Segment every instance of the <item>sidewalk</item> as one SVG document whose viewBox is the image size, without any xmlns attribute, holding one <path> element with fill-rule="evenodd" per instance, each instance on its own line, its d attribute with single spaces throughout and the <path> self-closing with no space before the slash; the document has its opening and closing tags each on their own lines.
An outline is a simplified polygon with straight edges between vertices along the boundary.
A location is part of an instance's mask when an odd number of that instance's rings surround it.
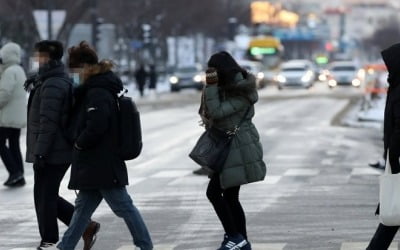
<svg viewBox="0 0 400 250">
<path fill-rule="evenodd" d="M 382 98 L 373 102 L 371 108 L 364 110 L 361 109 L 362 105 L 362 99 L 358 100 L 355 104 L 350 104 L 344 116 L 341 121 L 342 125 L 350 127 L 363 128 L 373 128 L 382 129 L 383 125 L 384 117 L 384 113 L 386 98 Z"/>
</svg>

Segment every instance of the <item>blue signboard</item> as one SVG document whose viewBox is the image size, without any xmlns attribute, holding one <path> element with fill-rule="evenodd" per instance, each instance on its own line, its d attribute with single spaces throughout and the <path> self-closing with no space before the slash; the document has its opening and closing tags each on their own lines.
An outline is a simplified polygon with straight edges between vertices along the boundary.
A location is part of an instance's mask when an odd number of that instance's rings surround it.
<svg viewBox="0 0 400 250">
<path fill-rule="evenodd" d="M 314 31 L 310 29 L 276 29 L 273 33 L 273 35 L 283 41 L 287 40 L 304 41 L 309 41 L 317 39 L 317 36 L 316 36 Z"/>
</svg>

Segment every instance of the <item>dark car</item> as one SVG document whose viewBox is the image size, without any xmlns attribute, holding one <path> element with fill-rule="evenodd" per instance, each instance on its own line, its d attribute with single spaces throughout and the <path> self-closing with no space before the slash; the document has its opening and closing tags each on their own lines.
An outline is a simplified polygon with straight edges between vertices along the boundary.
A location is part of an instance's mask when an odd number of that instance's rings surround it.
<svg viewBox="0 0 400 250">
<path fill-rule="evenodd" d="M 191 67 L 185 67 L 176 69 L 174 73 L 170 75 L 169 80 L 170 85 L 172 93 L 173 92 L 180 91 L 181 89 L 192 88 L 199 90 L 202 90 L 205 82 L 205 74 L 198 67 L 194 66 L 189 66 Z"/>
</svg>

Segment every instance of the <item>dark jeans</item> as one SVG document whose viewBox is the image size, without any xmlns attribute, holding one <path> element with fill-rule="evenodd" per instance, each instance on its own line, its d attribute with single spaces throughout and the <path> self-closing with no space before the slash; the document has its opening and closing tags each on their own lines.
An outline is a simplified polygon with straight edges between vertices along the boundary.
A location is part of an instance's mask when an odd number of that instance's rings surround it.
<svg viewBox="0 0 400 250">
<path fill-rule="evenodd" d="M 394 238 L 399 228 L 398 226 L 386 226 L 380 223 L 373 237 L 370 242 L 368 247 L 367 250 L 380 250 L 387 249 L 390 245 Z M 398 147 L 394 147 L 392 146 L 390 151 L 389 149 L 389 161 L 391 166 L 391 170 L 393 174 L 396 174 L 400 172 L 399 158 L 400 152 L 399 148 Z M 385 154 L 386 156 L 386 151 Z"/>
<path fill-rule="evenodd" d="M 59 190 L 60 184 L 69 166 L 65 164 L 61 165 L 54 165 L 46 164 L 44 168 L 34 169 L 34 200 L 40 235 L 41 235 L 42 242 L 57 243 L 59 239 L 59 233 L 58 229 L 57 218 L 61 220 L 64 224 L 69 225 L 74 211 L 74 206 L 70 203 L 59 196 Z"/>
<path fill-rule="evenodd" d="M 145 82 L 139 82 L 138 85 L 139 92 L 141 97 L 145 96 L 144 95 Z"/>
<path fill-rule="evenodd" d="M 219 175 L 214 174 L 209 183 L 207 190 L 207 196 L 214 208 L 221 222 L 226 234 L 229 236 L 233 236 L 239 233 L 247 239 L 246 220 L 244 212 L 242 207 L 239 201 L 239 196 L 240 186 L 230 188 L 223 190 L 220 184 Z"/>
<path fill-rule="evenodd" d="M 20 147 L 20 134 L 21 130 L 14 128 L 8 128 L 0 127 L 0 156 L 10 176 L 22 175 L 24 173 L 23 162 Z M 8 140 L 8 147 L 5 145 Z"/>
<path fill-rule="evenodd" d="M 147 228 L 138 209 L 134 205 L 130 196 L 125 187 L 115 188 L 93 190 L 81 190 L 79 193 L 75 203 L 75 209 L 73 217 L 68 229 L 63 236 L 61 243 L 59 243 L 57 247 L 62 250 L 74 250 L 80 238 L 89 222 L 91 217 L 103 199 L 105 200 L 115 214 L 119 217 L 123 218 L 131 233 L 135 245 L 142 250 L 149 250 L 153 249 L 153 246 L 151 238 Z"/>
</svg>

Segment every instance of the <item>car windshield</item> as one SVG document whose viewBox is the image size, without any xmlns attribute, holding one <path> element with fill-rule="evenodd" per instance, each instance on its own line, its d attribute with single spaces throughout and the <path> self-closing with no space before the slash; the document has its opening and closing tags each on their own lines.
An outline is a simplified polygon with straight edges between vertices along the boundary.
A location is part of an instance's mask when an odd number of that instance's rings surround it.
<svg viewBox="0 0 400 250">
<path fill-rule="evenodd" d="M 334 71 L 356 71 L 356 68 L 353 66 L 335 66 L 334 68 L 333 66 L 331 70 Z"/>
<path fill-rule="evenodd" d="M 284 68 L 281 70 L 287 72 L 294 71 L 303 71 L 307 70 L 303 67 L 295 67 L 291 68 Z"/>
<path fill-rule="evenodd" d="M 185 68 L 180 68 L 175 71 L 179 72 L 184 73 L 188 73 L 197 72 L 198 71 L 196 67 L 187 67 Z"/>
</svg>

